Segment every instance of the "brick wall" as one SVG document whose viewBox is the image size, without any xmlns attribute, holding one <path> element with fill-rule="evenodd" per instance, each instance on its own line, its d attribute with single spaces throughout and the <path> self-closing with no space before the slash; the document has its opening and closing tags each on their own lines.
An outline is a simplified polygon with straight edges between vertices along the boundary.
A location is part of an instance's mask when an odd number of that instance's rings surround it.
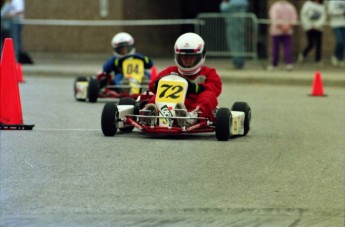
<svg viewBox="0 0 345 227">
<path fill-rule="evenodd" d="M 25 25 L 23 32 L 23 41 L 24 49 L 30 51 L 85 52 L 100 52 L 109 50 L 111 37 L 123 28 L 115 27 L 69 26 L 59 26 Z M 48 0 L 44 1 L 26 0 L 26 8 L 25 17 L 28 19 L 65 19 L 88 20 L 100 20 L 102 19 L 99 13 L 99 1 L 75 0 L 71 1 L 63 0 Z M 103 19 L 120 19 L 122 16 L 122 0 L 113 0 L 109 2 L 109 7 L 110 9 L 108 18 Z"/>
<path fill-rule="evenodd" d="M 111 39 L 117 32 L 126 31 L 132 34 L 136 41 L 136 46 L 138 51 L 152 55 L 166 55 L 171 53 L 173 43 L 179 34 L 180 26 L 130 26 L 126 27 L 116 26 L 57 26 L 25 25 L 23 32 L 23 45 L 25 50 L 30 51 L 69 52 L 78 53 L 94 53 L 107 52 L 111 53 L 111 48 L 110 43 Z M 179 18 L 178 10 L 179 6 L 179 1 L 155 1 L 154 5 L 148 4 L 149 0 L 108 0 L 109 4 L 109 13 L 107 17 L 101 17 L 99 10 L 99 1 L 79 0 L 47 0 L 43 1 L 31 0 L 26 0 L 26 11 L 25 15 L 26 19 L 60 19 L 83 20 L 105 20 L 138 19 L 146 19 Z M 175 10 L 161 11 L 163 3 L 166 8 Z"/>
</svg>

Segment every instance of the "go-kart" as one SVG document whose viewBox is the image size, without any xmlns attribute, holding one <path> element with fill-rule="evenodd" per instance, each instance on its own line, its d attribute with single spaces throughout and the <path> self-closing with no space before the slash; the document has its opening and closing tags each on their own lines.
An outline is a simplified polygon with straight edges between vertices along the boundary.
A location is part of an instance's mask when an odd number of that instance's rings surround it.
<svg viewBox="0 0 345 227">
<path fill-rule="evenodd" d="M 122 67 L 124 78 L 121 84 L 114 84 L 111 74 L 101 73 L 97 74 L 96 77 L 77 77 L 74 83 L 74 96 L 77 101 L 88 101 L 93 103 L 97 101 L 98 98 L 118 98 L 127 97 L 136 98 L 144 91 L 148 89 L 148 81 L 145 76 L 144 64 L 142 60 L 136 58 L 128 57 L 122 61 Z"/>
<path fill-rule="evenodd" d="M 218 141 L 226 141 L 230 138 L 240 136 L 246 136 L 250 129 L 251 114 L 251 110 L 248 104 L 244 102 L 235 102 L 231 109 L 223 107 L 219 108 L 217 107 L 213 112 L 215 120 L 211 121 L 210 119 L 203 117 L 192 117 L 197 120 L 195 124 L 191 125 L 185 124 L 177 124 L 177 120 L 187 120 L 191 117 L 176 116 L 175 112 L 175 108 L 178 103 L 184 103 L 188 87 L 188 82 L 183 78 L 177 75 L 169 75 L 160 79 L 157 88 L 155 100 L 155 104 L 158 110 L 158 115 L 154 116 L 145 114 L 145 106 L 150 98 L 154 95 L 152 92 L 147 91 L 135 100 L 131 98 L 121 98 L 118 104 L 112 102 L 106 103 L 103 109 L 101 117 L 101 126 L 104 136 L 115 136 L 118 130 L 122 132 L 132 132 L 135 127 L 143 133 L 152 134 L 186 134 L 199 133 L 214 132 Z"/>
</svg>

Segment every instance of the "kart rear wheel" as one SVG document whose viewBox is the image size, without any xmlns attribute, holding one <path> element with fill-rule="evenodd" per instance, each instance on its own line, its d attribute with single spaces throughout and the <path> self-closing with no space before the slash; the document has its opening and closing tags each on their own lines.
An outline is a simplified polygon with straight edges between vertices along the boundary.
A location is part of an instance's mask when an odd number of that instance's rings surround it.
<svg viewBox="0 0 345 227">
<path fill-rule="evenodd" d="M 128 97 L 122 97 L 124 98 L 120 98 L 118 106 L 119 105 L 135 105 L 136 101 L 132 98 Z"/>
<path fill-rule="evenodd" d="M 230 110 L 227 108 L 219 108 L 216 114 L 216 123 L 215 128 L 216 136 L 217 140 L 222 141 L 226 141 L 231 137 L 231 133 L 232 117 Z"/>
<path fill-rule="evenodd" d="M 99 81 L 93 78 L 91 78 L 89 82 L 88 89 L 88 96 L 89 102 L 93 103 L 98 101 L 97 100 L 100 88 Z"/>
<path fill-rule="evenodd" d="M 113 136 L 116 134 L 118 127 L 119 114 L 118 109 L 115 103 L 111 102 L 113 103 L 106 103 L 103 109 L 101 119 L 101 126 L 104 136 Z"/>
<path fill-rule="evenodd" d="M 248 133 L 250 129 L 251 115 L 251 109 L 249 105 L 245 102 L 235 102 L 232 107 L 231 110 L 234 111 L 238 111 L 243 112 L 245 113 L 244 128 L 244 137 Z"/>
<path fill-rule="evenodd" d="M 77 83 L 80 82 L 87 82 L 87 77 L 82 76 L 78 76 L 80 77 L 77 77 L 74 83 L 74 88 L 73 86 L 74 92 L 74 96 L 77 102 L 78 101 L 86 101 L 86 99 L 81 99 L 76 97 L 77 91 Z"/>
</svg>

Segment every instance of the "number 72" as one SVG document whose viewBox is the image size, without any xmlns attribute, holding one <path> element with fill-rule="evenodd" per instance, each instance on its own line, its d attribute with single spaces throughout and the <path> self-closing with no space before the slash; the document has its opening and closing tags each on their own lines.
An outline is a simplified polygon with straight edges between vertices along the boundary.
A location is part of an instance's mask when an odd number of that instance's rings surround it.
<svg viewBox="0 0 345 227">
<path fill-rule="evenodd" d="M 166 97 L 164 98 L 178 99 L 180 97 L 180 93 L 183 91 L 183 87 L 180 85 L 175 85 L 163 84 L 162 86 L 161 84 L 162 91 L 159 95 L 159 99 L 160 98 Z M 166 93 L 168 93 L 167 96 L 166 95 L 165 97 Z M 160 88 L 159 90 L 161 90 Z"/>
</svg>

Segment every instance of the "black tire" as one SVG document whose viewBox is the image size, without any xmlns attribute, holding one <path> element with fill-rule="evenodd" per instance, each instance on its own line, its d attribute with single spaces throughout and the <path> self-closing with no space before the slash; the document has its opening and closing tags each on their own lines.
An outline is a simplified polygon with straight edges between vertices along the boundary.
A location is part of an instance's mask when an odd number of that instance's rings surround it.
<svg viewBox="0 0 345 227">
<path fill-rule="evenodd" d="M 93 78 L 92 77 L 89 81 L 88 90 L 88 96 L 89 102 L 93 103 L 96 102 L 97 102 L 97 100 L 100 88 L 99 81 Z"/>
<path fill-rule="evenodd" d="M 74 96 L 77 102 L 78 101 L 86 101 L 86 99 L 82 99 L 76 98 L 77 88 L 76 86 L 77 82 L 84 82 L 88 81 L 87 78 L 87 77 L 80 76 L 76 78 L 73 86 L 74 86 L 73 88 L 74 92 Z"/>
<path fill-rule="evenodd" d="M 123 133 L 131 133 L 133 131 L 134 127 L 135 126 L 125 126 L 127 127 L 119 128 L 119 130 Z"/>
<path fill-rule="evenodd" d="M 104 136 L 113 136 L 116 134 L 118 127 L 119 114 L 118 109 L 115 103 L 111 102 L 113 103 L 106 103 L 103 109 L 101 119 L 101 126 Z"/>
<path fill-rule="evenodd" d="M 140 111 L 140 107 L 139 103 L 135 103 L 134 108 L 133 114 L 135 115 L 139 115 Z"/>
<path fill-rule="evenodd" d="M 215 128 L 216 136 L 217 140 L 222 141 L 226 141 L 231 137 L 231 133 L 232 117 L 230 110 L 227 108 L 219 108 L 216 114 L 216 123 Z"/>
<path fill-rule="evenodd" d="M 136 102 L 133 98 L 129 97 L 122 97 L 124 98 L 120 98 L 118 105 L 135 105 Z"/>
<path fill-rule="evenodd" d="M 245 102 L 235 102 L 232 107 L 231 110 L 234 111 L 238 111 L 243 112 L 245 113 L 244 130 L 244 137 L 248 133 L 250 129 L 251 115 L 251 109 L 249 105 Z"/>
</svg>

